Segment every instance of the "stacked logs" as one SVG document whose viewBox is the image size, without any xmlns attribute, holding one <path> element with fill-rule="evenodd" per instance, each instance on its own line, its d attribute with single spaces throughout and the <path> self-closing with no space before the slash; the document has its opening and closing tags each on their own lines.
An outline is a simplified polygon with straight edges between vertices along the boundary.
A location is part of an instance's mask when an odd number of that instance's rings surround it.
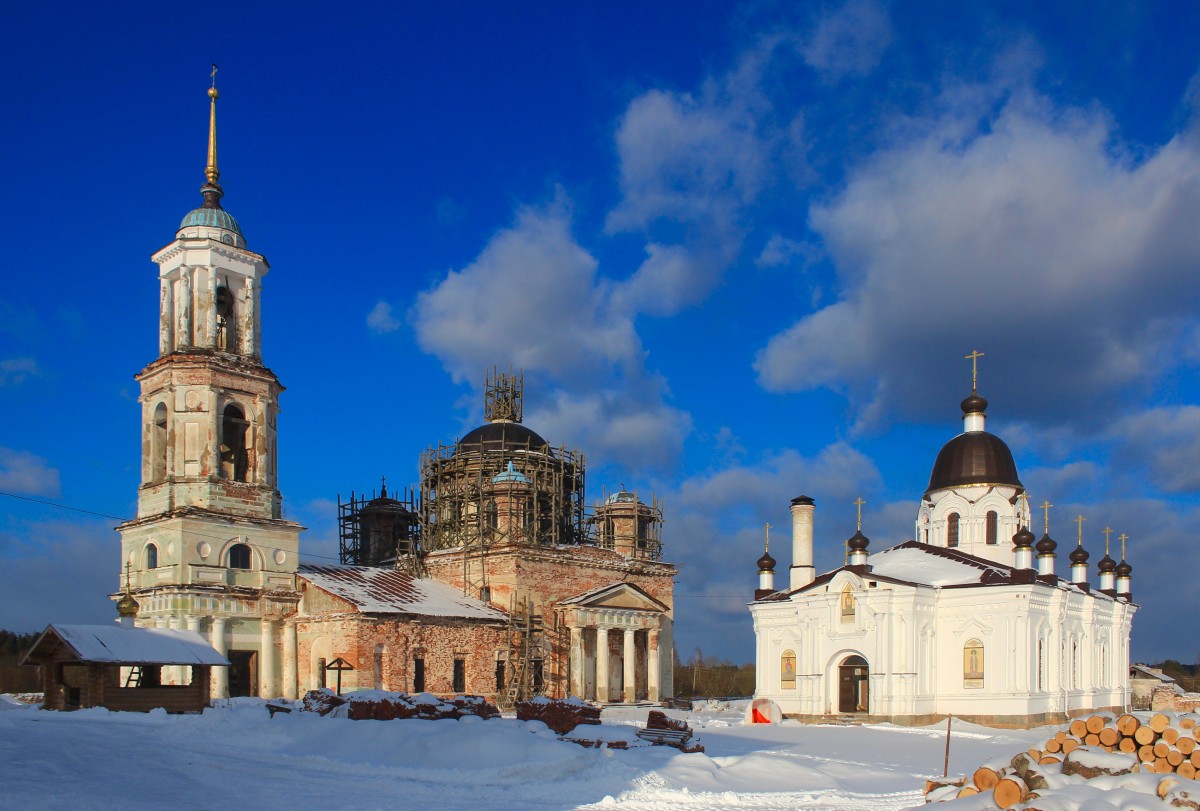
<svg viewBox="0 0 1200 811">
<path fill-rule="evenodd" d="M 991 792 L 996 808 L 1009 809 L 1053 791 L 1063 780 L 1052 775 L 1071 775 L 1088 780 L 1103 775 L 1142 773 L 1173 774 L 1158 783 L 1158 796 L 1175 795 L 1182 788 L 1180 778 L 1196 781 L 1200 768 L 1200 715 L 1174 715 L 1158 713 L 1144 720 L 1132 715 L 1095 715 L 1075 720 L 1042 743 L 1007 760 L 992 761 L 979 767 L 970 776 L 954 779 L 930 780 L 926 783 L 926 802 L 938 802 Z M 1193 809 L 1200 806 L 1179 804 Z"/>
</svg>

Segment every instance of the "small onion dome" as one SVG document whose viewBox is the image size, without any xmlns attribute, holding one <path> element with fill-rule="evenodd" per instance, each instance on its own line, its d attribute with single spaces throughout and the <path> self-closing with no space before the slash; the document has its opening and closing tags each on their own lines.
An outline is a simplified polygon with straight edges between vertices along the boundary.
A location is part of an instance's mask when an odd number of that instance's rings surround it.
<svg viewBox="0 0 1200 811">
<path fill-rule="evenodd" d="M 1089 558 L 1089 554 L 1082 546 L 1078 546 L 1070 553 L 1069 558 L 1072 564 L 1086 564 Z"/>
<path fill-rule="evenodd" d="M 856 532 L 847 542 L 848 548 L 852 551 L 865 551 L 869 544 L 869 539 L 859 531 Z"/>
<path fill-rule="evenodd" d="M 1035 541 L 1035 537 L 1031 531 L 1026 527 L 1022 527 L 1013 537 L 1013 542 L 1015 546 L 1024 548 L 1033 546 Z"/>
<path fill-rule="evenodd" d="M 127 589 L 117 604 L 117 609 L 119 617 L 136 617 L 138 613 L 140 606 L 138 602 Z"/>
<path fill-rule="evenodd" d="M 777 561 L 765 551 L 764 554 L 757 562 L 760 571 L 773 571 Z"/>
<path fill-rule="evenodd" d="M 988 401 L 984 398 L 974 389 L 969 396 L 961 402 L 960 406 L 964 415 L 975 413 L 984 413 L 988 405 Z"/>
<path fill-rule="evenodd" d="M 1118 577 L 1128 577 L 1132 572 L 1132 566 L 1123 560 L 1115 567 L 1115 572 Z"/>
<path fill-rule="evenodd" d="M 1050 554 L 1054 553 L 1057 547 L 1057 543 L 1046 533 L 1037 543 L 1035 547 L 1036 551 L 1040 554 Z"/>
<path fill-rule="evenodd" d="M 1113 572 L 1117 565 L 1116 561 L 1114 560 L 1107 554 L 1098 562 L 1098 570 L 1101 572 Z"/>
</svg>

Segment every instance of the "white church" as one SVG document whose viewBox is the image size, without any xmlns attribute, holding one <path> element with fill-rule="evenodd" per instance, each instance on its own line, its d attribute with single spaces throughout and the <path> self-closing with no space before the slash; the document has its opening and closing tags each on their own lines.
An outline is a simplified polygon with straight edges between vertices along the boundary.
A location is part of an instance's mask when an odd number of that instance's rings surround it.
<svg viewBox="0 0 1200 811">
<path fill-rule="evenodd" d="M 1088 712 L 1123 709 L 1129 701 L 1128 669 L 1131 622 L 1137 607 L 1131 598 L 1131 565 L 1105 555 L 1098 565 L 1098 584 L 1089 583 L 1088 556 L 1080 539 L 1069 555 L 1070 571 L 1056 572 L 1058 544 L 1049 537 L 1047 504 L 1046 532 L 1039 541 L 1030 531 L 1030 504 L 1009 448 L 985 428 L 986 400 L 975 390 L 961 403 L 965 430 L 942 447 L 917 511 L 915 539 L 872 554 L 861 528 L 847 542 L 847 565 L 817 576 L 813 566 L 814 501 L 804 495 L 791 500 L 793 547 L 789 583 L 776 591 L 773 559 L 768 552 L 758 561 L 759 587 L 750 606 L 756 638 L 756 698 L 772 701 L 784 717 L 813 721 L 840 716 L 905 724 L 929 723 L 950 716 L 992 726 L 1025 727 L 1056 722 Z"/>
</svg>

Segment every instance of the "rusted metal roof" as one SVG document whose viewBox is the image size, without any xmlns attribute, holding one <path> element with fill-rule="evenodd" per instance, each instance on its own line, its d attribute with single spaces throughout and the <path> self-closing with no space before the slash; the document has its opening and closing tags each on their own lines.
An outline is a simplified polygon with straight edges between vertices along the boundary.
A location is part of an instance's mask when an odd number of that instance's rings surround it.
<svg viewBox="0 0 1200 811">
<path fill-rule="evenodd" d="M 504 613 L 441 582 L 426 578 L 415 578 L 405 572 L 387 568 L 356 566 L 332 566 L 301 564 L 297 575 L 313 585 L 354 605 L 363 614 L 406 614 L 501 621 L 506 621 L 507 617 Z"/>
</svg>

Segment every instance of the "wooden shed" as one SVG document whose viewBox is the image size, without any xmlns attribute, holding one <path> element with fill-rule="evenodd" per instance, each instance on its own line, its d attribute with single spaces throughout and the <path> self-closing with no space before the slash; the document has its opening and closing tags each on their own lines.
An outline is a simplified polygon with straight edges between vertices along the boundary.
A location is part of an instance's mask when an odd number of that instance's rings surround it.
<svg viewBox="0 0 1200 811">
<path fill-rule="evenodd" d="M 52 625 L 45 630 L 21 662 L 42 666 L 42 688 L 45 695 L 43 709 L 70 710 L 94 707 L 128 711 L 146 711 L 161 707 L 170 712 L 199 712 L 208 705 L 211 667 L 226 666 L 230 663 L 196 632 L 120 625 Z M 165 667 L 177 668 L 186 684 L 162 685 L 161 670 Z"/>
</svg>

